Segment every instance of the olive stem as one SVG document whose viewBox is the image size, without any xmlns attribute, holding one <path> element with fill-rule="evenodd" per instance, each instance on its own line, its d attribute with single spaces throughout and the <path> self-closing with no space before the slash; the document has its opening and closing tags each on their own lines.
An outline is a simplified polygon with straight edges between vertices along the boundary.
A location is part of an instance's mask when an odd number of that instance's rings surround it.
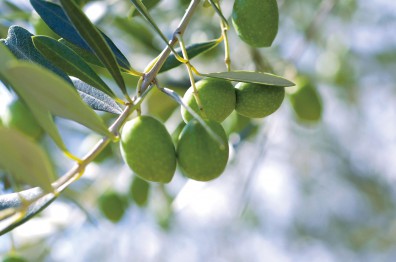
<svg viewBox="0 0 396 262">
<path fill-rule="evenodd" d="M 186 59 L 187 62 L 185 63 L 193 90 L 193 94 L 196 102 L 198 106 L 200 112 L 204 118 L 207 118 L 203 107 L 202 102 L 199 95 L 195 82 L 194 76 L 193 75 L 191 66 L 189 60 L 187 51 L 185 45 L 183 37 L 179 34 L 178 33 L 177 37 L 179 41 L 180 47 L 182 51 L 184 59 Z"/>
</svg>

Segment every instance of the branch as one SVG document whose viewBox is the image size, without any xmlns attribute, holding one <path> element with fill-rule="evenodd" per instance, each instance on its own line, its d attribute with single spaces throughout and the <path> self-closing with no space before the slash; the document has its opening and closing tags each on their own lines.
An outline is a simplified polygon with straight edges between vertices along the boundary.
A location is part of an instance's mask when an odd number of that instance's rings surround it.
<svg viewBox="0 0 396 262">
<path fill-rule="evenodd" d="M 51 202 L 55 200 L 57 196 L 71 184 L 80 178 L 86 167 L 110 142 L 110 137 L 103 137 L 95 146 L 95 147 L 82 158 L 82 161 L 74 166 L 66 173 L 52 184 L 56 193 L 45 194 L 40 188 L 32 188 L 21 192 L 3 195 L 0 196 L 0 235 L 4 234 L 27 221 L 42 210 L 46 208 Z M 141 104 L 144 98 L 151 89 L 152 83 L 155 79 L 159 71 L 165 62 L 171 51 L 168 45 L 161 53 L 158 59 L 152 68 L 144 77 L 142 84 L 142 95 L 133 99 L 131 104 L 128 104 L 122 113 L 108 130 L 117 137 L 120 129 L 127 119 L 130 114 Z M 177 35 L 182 35 L 185 31 L 197 7 L 201 0 L 192 0 L 172 38 L 168 44 L 173 47 L 178 42 Z"/>
</svg>

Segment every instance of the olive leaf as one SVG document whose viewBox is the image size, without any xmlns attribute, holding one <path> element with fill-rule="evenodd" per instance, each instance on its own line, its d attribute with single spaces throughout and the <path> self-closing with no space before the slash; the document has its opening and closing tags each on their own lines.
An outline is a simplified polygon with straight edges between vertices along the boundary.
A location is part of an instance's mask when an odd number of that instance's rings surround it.
<svg viewBox="0 0 396 262">
<path fill-rule="evenodd" d="M 121 114 L 122 110 L 118 104 L 109 96 L 103 92 L 78 79 L 72 79 L 73 83 L 81 97 L 83 101 L 89 105 L 93 109 L 107 112 L 115 114 Z"/>
<path fill-rule="evenodd" d="M 10 63 L 4 71 L 7 76 L 8 81 L 16 91 L 16 92 L 24 97 L 27 97 L 38 104 L 40 104 L 53 114 L 65 118 L 75 121 L 101 134 L 108 136 L 113 137 L 99 116 L 90 108 L 82 100 L 75 89 L 61 78 L 49 71 L 37 65 L 18 61 Z"/>
<path fill-rule="evenodd" d="M 15 193 L 0 195 L 0 236 L 10 231 L 16 227 L 24 223 L 30 219 L 35 215 L 44 209 L 56 199 L 56 195 L 52 193 L 48 193 L 43 196 L 43 189 L 36 187 L 30 189 Z M 30 201 L 30 205 L 25 209 L 23 209 L 23 204 Z"/>
<path fill-rule="evenodd" d="M 176 52 L 173 47 L 169 44 L 168 40 L 159 28 L 152 17 L 149 13 L 147 9 L 140 0 L 131 0 L 135 7 L 144 18 L 148 21 L 151 26 L 164 42 L 168 47 L 174 54 Z"/>
<path fill-rule="evenodd" d="M 0 168 L 8 172 L 18 180 L 33 186 L 39 186 L 46 192 L 52 192 L 53 190 L 51 183 L 54 179 L 55 175 L 49 160 L 45 152 L 33 139 L 14 129 L 0 127 Z"/>
<path fill-rule="evenodd" d="M 256 72 L 250 71 L 232 71 L 230 72 L 220 72 L 205 74 L 200 74 L 203 76 L 215 78 L 224 79 L 231 81 L 243 82 L 259 84 L 274 86 L 283 87 L 294 86 L 294 83 L 286 79 L 279 76 L 267 73 Z"/>
<path fill-rule="evenodd" d="M 196 43 L 186 46 L 186 48 L 189 59 L 191 59 L 197 56 L 198 55 L 210 50 L 215 47 L 219 44 L 219 41 L 215 40 L 211 40 L 206 42 Z M 170 54 L 169 56 L 163 65 L 159 72 L 161 73 L 181 65 L 181 62 L 177 60 L 174 54 Z M 181 50 L 180 49 L 176 49 L 177 53 L 181 56 L 183 55 Z"/>
<path fill-rule="evenodd" d="M 100 32 L 91 22 L 88 18 L 82 11 L 73 1 L 67 0 L 60 0 L 63 8 L 68 17 L 73 24 L 73 25 L 99 59 L 102 62 L 113 77 L 115 81 L 124 94 L 125 96 L 129 98 L 126 88 L 124 80 L 121 75 L 115 56 L 109 46 L 106 42 L 103 36 Z"/>
<path fill-rule="evenodd" d="M 52 116 L 48 110 L 43 107 L 41 103 L 36 103 L 35 101 L 31 100 L 29 96 L 21 96 L 25 94 L 16 92 L 26 104 L 39 124 L 51 137 L 61 150 L 67 151 L 66 147 L 63 141 L 55 124 Z M 0 63 L 0 80 L 1 80 L 9 85 L 7 78 L 7 74 L 5 72 L 9 63 L 13 61 L 17 61 L 17 60 L 6 46 L 0 44 L 0 55 L 3 59 L 2 63 Z"/>
<path fill-rule="evenodd" d="M 21 60 L 25 60 L 39 64 L 43 66 L 52 71 L 66 80 L 66 81 L 71 82 L 67 74 L 55 66 L 44 57 L 35 47 L 32 41 L 32 34 L 27 30 L 19 26 L 11 26 L 8 31 L 8 35 L 6 39 L 0 41 L 3 44 L 8 47 L 15 57 Z"/>
<path fill-rule="evenodd" d="M 90 46 L 79 33 L 70 21 L 64 10 L 58 5 L 47 1 L 39 0 L 30 0 L 31 4 L 35 10 L 44 21 L 54 32 L 68 41 L 81 48 L 89 52 L 93 52 Z M 110 47 L 112 51 L 115 55 L 117 59 L 119 65 L 127 70 L 132 69 L 127 59 L 112 41 L 112 40 L 99 30 L 100 33 Z M 82 24 L 82 21 L 78 22 Z"/>
<path fill-rule="evenodd" d="M 63 70 L 70 75 L 76 77 L 89 84 L 97 88 L 108 95 L 114 98 L 115 96 L 114 94 L 108 86 L 83 59 L 72 50 L 68 47 L 57 41 L 51 38 L 44 36 L 36 36 L 32 38 L 35 47 L 54 64 Z"/>
</svg>

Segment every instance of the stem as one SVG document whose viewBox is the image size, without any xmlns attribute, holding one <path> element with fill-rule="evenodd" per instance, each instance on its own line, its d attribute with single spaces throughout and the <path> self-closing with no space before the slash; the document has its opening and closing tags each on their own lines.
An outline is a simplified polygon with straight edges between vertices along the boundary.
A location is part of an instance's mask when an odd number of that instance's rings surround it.
<svg viewBox="0 0 396 262">
<path fill-rule="evenodd" d="M 230 51 L 228 35 L 229 26 L 225 22 L 222 18 L 221 16 L 220 19 L 220 23 L 222 32 L 222 36 L 224 40 L 224 45 L 225 51 L 224 49 L 225 55 L 225 59 L 224 61 L 226 65 L 227 71 L 231 71 L 231 64 Z M 221 14 L 221 9 L 220 4 L 217 7 Z"/>
<path fill-rule="evenodd" d="M 192 16 L 196 10 L 196 9 L 201 1 L 202 0 L 192 0 L 178 27 L 175 31 L 169 45 L 174 46 L 178 41 L 177 36 L 178 34 L 183 35 L 188 25 L 192 18 Z M 150 84 L 155 78 L 161 68 L 165 62 L 170 53 L 171 53 L 171 49 L 167 46 L 161 53 L 156 63 L 146 75 L 146 76 L 142 84 L 142 90 L 144 91 Z"/>
<path fill-rule="evenodd" d="M 188 60 L 187 61 L 187 63 L 185 63 L 193 90 L 193 94 L 197 104 L 200 112 L 204 118 L 208 118 L 207 117 L 204 110 L 201 99 L 200 99 L 198 91 L 196 86 L 194 77 L 193 75 L 191 66 L 189 60 L 188 55 L 183 38 L 179 33 L 177 37 L 178 38 L 183 55 L 184 59 Z"/>
</svg>

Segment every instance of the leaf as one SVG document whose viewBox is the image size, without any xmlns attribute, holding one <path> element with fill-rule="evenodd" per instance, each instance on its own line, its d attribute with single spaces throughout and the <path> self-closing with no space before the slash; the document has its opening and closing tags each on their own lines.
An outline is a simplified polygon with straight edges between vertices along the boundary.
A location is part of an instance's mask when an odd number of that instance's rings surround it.
<svg viewBox="0 0 396 262">
<path fill-rule="evenodd" d="M 45 57 L 41 54 L 37 50 L 33 44 L 32 39 L 33 34 L 21 27 L 17 26 L 11 26 L 9 29 L 7 38 L 4 40 L 0 40 L 4 45 L 8 47 L 11 52 L 15 55 L 15 57 L 21 60 L 25 60 L 39 64 L 43 66 L 52 71 L 63 78 L 67 81 L 71 83 L 71 81 L 67 75 L 62 71 L 49 62 Z"/>
<path fill-rule="evenodd" d="M 121 114 L 122 110 L 119 106 L 111 97 L 104 93 L 98 90 L 86 83 L 82 81 L 77 79 L 72 79 L 73 83 L 84 102 L 88 104 L 93 109 L 107 112 L 115 114 Z"/>
<path fill-rule="evenodd" d="M 192 44 L 187 46 L 186 48 L 189 59 L 191 59 L 196 56 L 205 52 L 217 46 L 220 43 L 216 40 L 212 40 L 210 41 Z M 161 73 L 176 67 L 180 65 L 182 63 L 181 62 L 177 60 L 174 54 L 170 54 L 159 72 Z M 181 56 L 182 56 L 182 51 L 179 49 L 177 49 L 177 53 Z"/>
<path fill-rule="evenodd" d="M 32 186 L 38 186 L 47 192 L 52 192 L 53 190 L 51 183 L 54 177 L 54 173 L 48 157 L 43 149 L 31 139 L 29 137 L 14 129 L 0 127 L 0 167 L 13 175 L 16 179 L 24 182 Z"/>
<path fill-rule="evenodd" d="M 136 19 L 130 19 L 122 17 L 115 17 L 113 22 L 116 27 L 120 30 L 125 33 L 126 36 L 131 36 L 134 40 L 138 41 L 146 47 L 151 48 L 153 51 L 160 52 L 163 50 L 158 47 L 158 44 L 154 40 L 154 36 L 151 30 L 149 30 L 145 24 L 141 22 Z"/>
<path fill-rule="evenodd" d="M 90 64 L 104 68 L 106 68 L 105 67 L 101 61 L 91 52 L 88 52 L 84 49 L 62 38 L 57 41 L 71 49 L 85 61 Z"/>
<path fill-rule="evenodd" d="M 19 92 L 18 94 L 27 105 L 31 111 L 33 115 L 40 125 L 51 137 L 61 150 L 65 151 L 67 150 L 57 128 L 55 124 L 52 116 L 49 111 L 44 108 L 40 103 L 35 103 L 34 101 L 30 100 L 28 96 L 23 97 Z M 0 65 L 0 76 L 2 81 L 8 83 L 7 76 L 4 72 L 10 62 L 17 60 L 6 46 L 0 44 L 0 56 L 4 59 Z"/>
<path fill-rule="evenodd" d="M 99 31 L 91 22 L 88 18 L 74 2 L 69 0 L 60 0 L 61 3 L 67 15 L 72 23 L 79 33 L 84 39 L 99 59 L 105 66 L 113 77 L 115 81 L 122 91 L 126 97 L 129 97 L 126 88 L 124 80 L 121 75 L 116 59 L 112 51 Z"/>
<path fill-rule="evenodd" d="M 18 61 L 10 64 L 8 68 L 4 70 L 8 80 L 15 90 L 24 97 L 29 97 L 29 100 L 35 101 L 35 103 L 40 104 L 52 113 L 52 114 L 75 121 L 101 134 L 112 137 L 113 136 L 108 130 L 106 126 L 98 115 L 82 101 L 75 89 L 56 75 L 45 69 L 37 65 Z"/>
<path fill-rule="evenodd" d="M 294 83 L 286 79 L 279 76 L 267 73 L 263 73 L 250 71 L 232 71 L 230 72 L 221 72 L 205 74 L 200 74 L 203 76 L 215 78 L 225 79 L 231 81 L 243 82 L 259 84 L 275 86 L 282 87 L 294 86 Z"/>
<path fill-rule="evenodd" d="M 142 4 L 146 7 L 147 10 L 149 10 L 157 5 L 161 0 L 142 0 Z M 136 9 L 133 9 L 130 14 L 133 17 L 138 15 L 140 14 L 136 12 Z"/>
<path fill-rule="evenodd" d="M 0 196 L 0 236 L 10 231 L 16 227 L 26 222 L 35 215 L 47 207 L 51 203 L 56 199 L 56 195 L 51 193 L 47 194 L 40 198 L 39 197 L 44 193 L 40 188 L 36 187 L 16 193 L 5 194 Z M 21 197 L 25 200 L 29 202 L 35 201 L 32 204 L 31 203 L 25 212 L 18 212 L 21 208 L 24 203 Z M 1 215 L 9 210 L 12 216 L 5 219 Z M 38 197 L 40 199 L 36 200 Z"/>
<path fill-rule="evenodd" d="M 164 35 L 157 25 L 152 17 L 147 10 L 147 9 L 140 0 L 131 0 L 135 7 L 144 18 L 148 21 L 151 26 L 157 33 L 160 37 L 170 49 L 173 52 L 175 52 L 174 48 L 169 44 L 168 40 Z"/>
<path fill-rule="evenodd" d="M 106 93 L 108 96 L 115 97 L 114 93 L 111 90 L 107 85 L 95 72 L 85 61 L 72 50 L 66 46 L 55 40 L 51 38 L 44 36 L 36 36 L 32 38 L 35 47 L 53 63 L 60 68 L 70 75 L 74 76 Z"/>
<path fill-rule="evenodd" d="M 86 51 L 93 52 L 90 46 L 80 35 L 68 18 L 68 17 L 64 11 L 59 5 L 49 2 L 41 0 L 30 0 L 31 4 L 35 10 L 45 22 L 54 32 L 68 41 L 81 48 L 85 49 Z M 112 41 L 112 40 L 99 30 L 100 33 L 110 47 L 112 51 L 116 57 L 119 65 L 127 70 L 132 69 L 127 59 Z"/>
</svg>

